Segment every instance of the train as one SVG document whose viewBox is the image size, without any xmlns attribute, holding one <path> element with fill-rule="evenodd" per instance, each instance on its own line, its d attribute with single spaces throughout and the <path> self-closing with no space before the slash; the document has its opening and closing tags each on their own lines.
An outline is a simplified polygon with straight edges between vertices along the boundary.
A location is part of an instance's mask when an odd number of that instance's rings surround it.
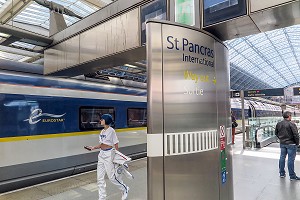
<svg viewBox="0 0 300 200">
<path fill-rule="evenodd" d="M 284 110 L 285 111 L 290 111 L 293 115 L 295 117 L 299 117 L 300 115 L 300 111 L 298 108 L 287 105 L 286 104 L 285 109 L 282 109 L 282 107 L 274 102 L 263 102 L 266 100 L 262 99 L 245 99 L 244 102 L 244 109 L 245 119 L 259 117 L 281 117 Z M 241 99 L 239 98 L 232 98 L 231 101 L 231 110 L 234 116 L 235 116 L 237 120 L 241 120 L 242 118 L 242 106 Z"/>
<path fill-rule="evenodd" d="M 90 152 L 84 149 L 84 145 L 98 145 L 98 136 L 101 128 L 99 120 L 101 115 L 107 113 L 112 115 L 115 122 L 114 127 L 120 142 L 120 151 L 131 156 L 146 155 L 147 129 L 147 108 L 146 89 L 133 88 L 101 83 L 95 83 L 66 79 L 4 72 L 0 72 L 0 153 L 1 157 L 0 166 L 0 193 L 23 187 L 95 169 L 97 162 L 97 152 Z"/>
<path fill-rule="evenodd" d="M 115 122 L 114 127 L 120 142 L 120 151 L 127 155 L 134 157 L 146 155 L 147 143 L 147 89 L 100 83 L 90 82 L 78 80 L 47 77 L 29 74 L 0 71 L 0 153 L 1 157 L 0 168 L 0 189 L 1 193 L 47 181 L 68 176 L 95 169 L 97 162 L 97 151 L 90 152 L 82 148 L 87 145 L 96 145 L 98 141 L 98 134 L 102 128 L 99 121 L 101 115 L 107 113 L 112 115 Z M 254 100 L 245 100 L 245 118 L 267 116 L 281 116 L 282 111 L 280 106 L 261 102 Z M 231 99 L 232 110 L 237 119 L 241 119 L 241 104 L 240 99 Z M 292 108 L 296 115 L 300 114 L 299 110 Z"/>
</svg>

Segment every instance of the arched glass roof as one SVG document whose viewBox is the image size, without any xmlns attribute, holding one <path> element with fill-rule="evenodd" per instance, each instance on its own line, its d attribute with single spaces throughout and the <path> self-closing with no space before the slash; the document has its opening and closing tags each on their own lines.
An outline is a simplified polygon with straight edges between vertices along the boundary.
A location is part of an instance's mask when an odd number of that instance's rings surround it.
<svg viewBox="0 0 300 200">
<path fill-rule="evenodd" d="M 232 89 L 266 89 L 267 87 L 272 88 L 282 88 L 300 82 L 300 25 L 293 26 L 267 32 L 227 41 L 225 43 L 229 49 L 229 55 L 231 71 L 231 82 L 235 84 L 230 85 Z M 249 79 L 243 80 L 246 73 L 248 77 L 256 77 L 256 79 Z M 244 73 L 238 73 L 232 74 L 232 72 L 240 71 Z"/>
</svg>

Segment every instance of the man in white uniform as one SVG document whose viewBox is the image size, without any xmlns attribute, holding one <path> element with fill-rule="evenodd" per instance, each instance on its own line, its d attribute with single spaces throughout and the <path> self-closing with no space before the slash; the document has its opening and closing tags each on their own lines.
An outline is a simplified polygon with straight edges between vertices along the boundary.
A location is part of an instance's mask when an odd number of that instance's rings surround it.
<svg viewBox="0 0 300 200">
<path fill-rule="evenodd" d="M 97 175 L 97 181 L 99 193 L 99 200 L 106 200 L 106 184 L 104 178 L 106 172 L 108 177 L 112 183 L 116 185 L 122 192 L 122 200 L 127 199 L 129 187 L 124 184 L 122 180 L 122 176 L 116 173 L 115 166 L 112 161 L 112 152 L 114 147 L 118 151 L 118 145 L 119 141 L 116 135 L 115 130 L 109 126 L 113 123 L 112 116 L 108 114 L 101 115 L 100 121 L 104 128 L 99 135 L 99 145 L 86 147 L 91 150 L 97 149 L 101 149 L 98 156 Z"/>
</svg>

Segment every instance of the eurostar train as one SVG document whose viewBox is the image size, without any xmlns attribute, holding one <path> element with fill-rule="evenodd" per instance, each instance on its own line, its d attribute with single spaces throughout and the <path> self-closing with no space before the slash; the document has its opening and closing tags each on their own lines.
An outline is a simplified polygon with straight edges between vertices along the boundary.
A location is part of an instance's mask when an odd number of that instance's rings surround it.
<svg viewBox="0 0 300 200">
<path fill-rule="evenodd" d="M 245 118 L 247 119 L 250 117 L 273 117 L 271 116 L 277 117 L 281 117 L 283 112 L 282 108 L 278 105 L 268 104 L 270 103 L 265 103 L 255 100 L 244 100 L 244 108 Z M 242 108 L 241 99 L 237 98 L 232 98 L 231 101 L 231 109 L 233 113 L 237 120 L 241 120 L 242 118 L 242 114 L 241 112 Z M 286 110 L 287 110 L 293 113 L 293 116 L 300 116 L 300 110 L 291 106 L 286 106 Z"/>
<path fill-rule="evenodd" d="M 0 193 L 42 182 L 90 170 L 96 168 L 97 156 L 98 151 L 90 152 L 84 149 L 84 145 L 98 145 L 98 135 L 101 128 L 98 117 L 105 113 L 111 114 L 115 122 L 114 127 L 120 141 L 120 150 L 125 154 L 133 156 L 139 153 L 146 153 L 146 136 L 147 116 L 146 91 L 147 90 L 80 81 L 10 73 L 0 72 L 0 158 Z"/>
</svg>

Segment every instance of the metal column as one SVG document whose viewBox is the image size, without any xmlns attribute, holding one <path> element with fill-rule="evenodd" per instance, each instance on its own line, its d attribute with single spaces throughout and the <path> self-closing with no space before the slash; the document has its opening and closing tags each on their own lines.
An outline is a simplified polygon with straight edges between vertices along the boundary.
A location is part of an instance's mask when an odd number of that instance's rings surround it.
<svg viewBox="0 0 300 200">
<path fill-rule="evenodd" d="M 147 22 L 148 99 L 148 133 L 147 137 L 148 169 L 148 200 L 170 200 L 193 199 L 226 200 L 233 200 L 232 167 L 231 161 L 232 157 L 229 138 L 231 134 L 229 89 L 228 50 L 217 38 L 199 29 L 165 21 L 151 20 Z"/>
</svg>

